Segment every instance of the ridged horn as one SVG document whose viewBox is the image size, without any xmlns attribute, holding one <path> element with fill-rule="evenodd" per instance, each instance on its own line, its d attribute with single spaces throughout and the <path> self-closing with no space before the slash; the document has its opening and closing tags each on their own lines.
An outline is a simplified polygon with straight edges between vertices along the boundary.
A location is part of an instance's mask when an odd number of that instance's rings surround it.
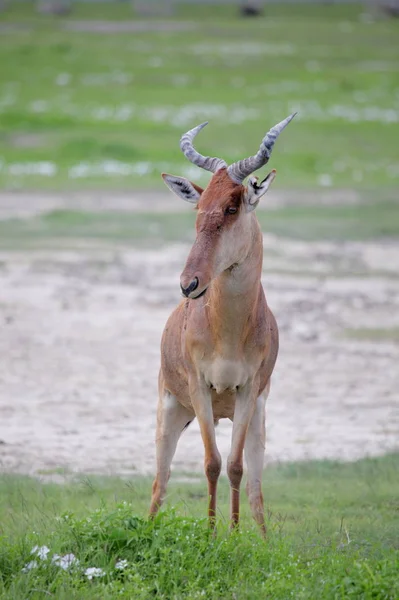
<svg viewBox="0 0 399 600">
<path fill-rule="evenodd" d="M 214 173 L 219 169 L 227 167 L 226 161 L 216 157 L 206 157 L 197 152 L 193 146 L 193 141 L 195 137 L 199 132 L 202 129 L 209 123 L 205 122 L 190 130 L 181 137 L 180 144 L 180 148 L 188 160 L 199 167 Z"/>
<path fill-rule="evenodd" d="M 275 141 L 279 135 L 295 116 L 298 113 L 294 113 L 270 129 L 264 138 L 256 155 L 247 158 L 234 163 L 228 167 L 228 173 L 231 179 L 237 183 L 241 183 L 246 177 L 266 164 L 270 157 Z"/>
</svg>

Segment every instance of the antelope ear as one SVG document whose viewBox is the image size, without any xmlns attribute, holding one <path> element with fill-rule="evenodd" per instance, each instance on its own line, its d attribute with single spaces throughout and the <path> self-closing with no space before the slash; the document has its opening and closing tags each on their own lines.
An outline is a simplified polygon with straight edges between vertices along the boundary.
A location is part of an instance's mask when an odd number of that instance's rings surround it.
<svg viewBox="0 0 399 600">
<path fill-rule="evenodd" d="M 269 187 L 274 179 L 276 175 L 276 171 L 272 170 L 260 184 L 258 184 L 258 177 L 252 177 L 250 178 L 245 192 L 244 201 L 247 213 L 254 210 L 258 204 L 260 199 L 267 191 Z"/>
<path fill-rule="evenodd" d="M 202 188 L 192 183 L 186 178 L 162 173 L 162 177 L 165 183 L 169 188 L 173 192 L 178 196 L 187 201 L 191 203 L 197 204 L 203 191 Z"/>
</svg>

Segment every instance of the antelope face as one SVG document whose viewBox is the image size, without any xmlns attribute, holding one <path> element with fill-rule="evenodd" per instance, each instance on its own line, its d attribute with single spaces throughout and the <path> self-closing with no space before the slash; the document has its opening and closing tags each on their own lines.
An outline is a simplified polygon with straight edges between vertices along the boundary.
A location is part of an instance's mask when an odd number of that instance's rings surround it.
<svg viewBox="0 0 399 600">
<path fill-rule="evenodd" d="M 163 174 L 164 180 L 171 189 L 180 196 L 191 202 L 195 199 L 197 206 L 196 229 L 196 239 L 190 252 L 180 279 L 181 290 L 184 296 L 194 299 L 201 297 L 206 291 L 211 281 L 223 272 L 242 262 L 248 254 L 252 241 L 251 213 L 257 204 L 260 198 L 267 190 L 274 177 L 274 171 L 258 187 L 256 180 L 250 181 L 247 187 L 233 181 L 230 177 L 226 168 L 221 168 L 212 178 L 207 188 L 203 190 L 186 179 Z"/>
<path fill-rule="evenodd" d="M 227 174 L 226 169 L 222 169 L 215 174 L 207 188 L 200 195 L 197 206 L 196 231 L 196 239 L 189 255 L 180 280 L 182 294 L 187 297 L 197 298 L 204 294 L 209 285 L 211 280 L 240 260 L 245 250 L 246 230 L 248 226 L 248 217 L 243 206 L 243 187 L 239 184 L 234 183 Z"/>
<path fill-rule="evenodd" d="M 186 156 L 193 163 L 214 173 L 213 177 L 205 190 L 182 177 L 164 174 L 162 176 L 165 182 L 172 191 L 185 200 L 195 204 L 197 209 L 196 228 L 196 238 L 181 276 L 180 283 L 183 295 L 196 300 L 204 294 L 212 280 L 223 272 L 242 262 L 248 254 L 252 241 L 252 218 L 250 213 L 255 209 L 260 199 L 266 192 L 275 176 L 274 169 L 260 184 L 254 176 L 250 178 L 246 187 L 241 183 L 245 178 L 268 161 L 273 146 L 279 134 L 292 119 L 292 115 L 272 128 L 265 137 L 256 155 L 233 164 L 229 168 L 222 159 L 201 156 L 194 148 L 192 141 L 195 136 L 207 123 L 201 125 L 186 133 L 181 139 L 181 148 Z"/>
</svg>

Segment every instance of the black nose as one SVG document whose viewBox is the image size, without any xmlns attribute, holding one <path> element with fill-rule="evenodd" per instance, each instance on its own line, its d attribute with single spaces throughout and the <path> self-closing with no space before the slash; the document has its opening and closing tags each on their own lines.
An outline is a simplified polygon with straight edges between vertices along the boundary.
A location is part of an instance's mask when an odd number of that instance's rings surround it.
<svg viewBox="0 0 399 600">
<path fill-rule="evenodd" d="M 183 295 L 186 297 L 188 297 L 191 292 L 192 292 L 198 287 L 199 283 L 198 279 L 199 278 L 195 277 L 187 288 L 183 288 L 183 286 L 181 286 L 181 290 Z"/>
</svg>

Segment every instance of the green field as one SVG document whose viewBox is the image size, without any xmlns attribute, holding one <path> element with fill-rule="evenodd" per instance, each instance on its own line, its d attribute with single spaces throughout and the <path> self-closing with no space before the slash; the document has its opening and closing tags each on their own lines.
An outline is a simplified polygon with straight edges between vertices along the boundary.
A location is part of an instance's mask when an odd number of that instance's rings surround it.
<svg viewBox="0 0 399 600">
<path fill-rule="evenodd" d="M 222 480 L 219 496 L 218 535 L 214 539 L 208 532 L 204 516 L 206 508 L 206 483 L 195 479 L 190 483 L 179 483 L 177 476 L 172 477 L 166 508 L 153 525 L 145 519 L 151 485 L 149 479 L 85 478 L 71 482 L 67 473 L 63 486 L 15 476 L 3 476 L 0 481 L 0 598 L 14 599 L 31 598 L 36 600 L 53 597 L 61 599 L 160 598 L 168 599 L 197 598 L 226 599 L 346 599 L 395 600 L 399 595 L 399 503 L 398 455 L 390 455 L 383 458 L 362 460 L 351 465 L 324 461 L 271 467 L 266 472 L 265 490 L 269 532 L 268 541 L 263 541 L 249 517 L 247 503 L 243 498 L 243 521 L 240 533 L 229 534 L 227 528 L 228 506 L 228 488 L 226 480 Z M 69 571 L 50 563 L 54 554 L 64 556 L 72 552 L 79 562 Z M 30 553 L 35 546 L 50 548 L 46 561 Z M 102 570 L 99 577 L 89 580 L 84 572 L 92 566 Z M 126 560 L 124 571 L 114 568 L 119 560 Z M 36 568 L 25 567 L 36 560 Z"/>
<path fill-rule="evenodd" d="M 15 218 L 0 220 L 0 248 L 56 247 L 61 243 L 72 246 L 79 240 L 88 240 L 114 244 L 119 242 L 135 246 L 158 247 L 171 242 L 193 242 L 195 213 L 187 207 L 184 212 L 170 213 L 142 212 L 87 212 L 79 210 L 54 210 L 32 218 Z M 317 240 L 368 240 L 395 239 L 399 238 L 399 203 L 394 200 L 377 204 L 365 204 L 360 208 L 356 206 L 313 207 L 309 206 L 288 207 L 265 211 L 258 211 L 257 216 L 263 231 L 280 236 L 312 241 Z M 180 206 L 178 198 L 175 203 Z"/>
<path fill-rule="evenodd" d="M 65 189 L 88 187 L 114 188 L 161 185 L 159 174 L 162 169 L 207 181 L 199 170 L 190 167 L 181 154 L 177 143 L 181 134 L 201 121 L 211 121 L 198 143 L 202 153 L 221 156 L 230 162 L 255 152 L 266 129 L 296 109 L 300 113 L 280 139 L 271 164 L 278 170 L 278 186 L 309 188 L 320 186 L 396 189 L 399 181 L 398 153 L 399 117 L 399 22 L 394 20 L 364 21 L 364 6 L 268 6 L 264 18 L 243 20 L 237 16 L 236 9 L 216 6 L 178 8 L 175 18 L 162 24 L 171 30 L 157 30 L 157 23 L 149 20 L 142 31 L 96 33 L 90 30 L 93 20 L 110 19 L 117 23 L 138 25 L 128 3 L 85 5 L 74 3 L 74 11 L 69 18 L 54 18 L 35 15 L 31 3 L 16 2 L 0 15 L 0 189 L 38 188 Z M 88 31 L 73 31 L 75 20 Z"/>
</svg>

